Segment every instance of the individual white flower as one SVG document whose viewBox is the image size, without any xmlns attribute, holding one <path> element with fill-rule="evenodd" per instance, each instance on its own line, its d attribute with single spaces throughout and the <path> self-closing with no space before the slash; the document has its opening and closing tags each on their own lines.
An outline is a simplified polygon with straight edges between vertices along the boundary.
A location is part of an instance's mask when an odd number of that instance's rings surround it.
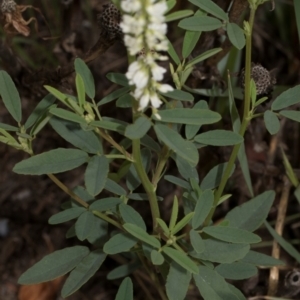
<svg viewBox="0 0 300 300">
<path fill-rule="evenodd" d="M 154 94 L 150 94 L 150 100 L 153 107 L 156 108 L 160 107 L 160 106 L 162 103 L 162 101 L 161 101 L 156 93 L 152 93 Z"/>
<path fill-rule="evenodd" d="M 171 85 L 165 84 L 159 84 L 158 86 L 158 90 L 162 93 L 166 93 L 172 91 L 173 91 L 173 87 L 169 86 Z"/>
</svg>

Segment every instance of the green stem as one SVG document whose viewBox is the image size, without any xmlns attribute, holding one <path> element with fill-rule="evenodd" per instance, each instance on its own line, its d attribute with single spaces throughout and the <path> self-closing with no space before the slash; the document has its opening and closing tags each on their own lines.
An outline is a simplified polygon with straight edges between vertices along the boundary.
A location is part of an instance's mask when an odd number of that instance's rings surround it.
<svg viewBox="0 0 300 300">
<path fill-rule="evenodd" d="M 251 103 L 250 90 L 251 68 L 251 61 L 252 39 L 252 32 L 255 14 L 256 9 L 251 7 L 249 23 L 249 29 L 245 28 L 246 42 L 246 55 L 245 78 L 245 92 L 244 107 L 243 118 L 239 133 L 242 137 L 244 135 L 250 120 L 250 107 Z M 234 146 L 232 153 L 228 162 L 219 186 L 215 193 L 214 202 L 213 208 L 211 210 L 204 223 L 204 227 L 205 226 L 209 225 L 216 208 L 223 193 L 226 184 L 229 178 L 234 166 L 241 144 L 239 144 Z"/>
<path fill-rule="evenodd" d="M 141 180 L 143 186 L 148 196 L 150 205 L 153 222 L 153 230 L 156 230 L 157 224 L 156 218 L 160 218 L 160 214 L 157 197 L 155 192 L 155 188 L 152 183 L 151 183 L 145 170 L 143 166 L 141 157 L 140 148 L 140 141 L 141 140 L 137 139 L 132 141 L 132 149 L 133 153 L 132 153 L 134 161 L 133 163 L 138 175 Z"/>
</svg>

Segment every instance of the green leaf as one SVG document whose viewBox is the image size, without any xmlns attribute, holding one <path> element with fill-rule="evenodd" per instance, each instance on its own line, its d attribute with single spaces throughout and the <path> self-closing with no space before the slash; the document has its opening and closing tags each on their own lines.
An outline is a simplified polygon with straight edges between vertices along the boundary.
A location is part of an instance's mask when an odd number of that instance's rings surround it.
<svg viewBox="0 0 300 300">
<path fill-rule="evenodd" d="M 197 253 L 202 253 L 204 250 L 204 243 L 202 237 L 201 238 L 200 234 L 193 230 L 190 230 L 190 234 L 189 232 L 191 244 L 194 249 L 196 252 Z"/>
<path fill-rule="evenodd" d="M 173 204 L 170 220 L 169 225 L 169 229 L 172 230 L 175 226 L 178 216 L 178 209 L 179 209 L 178 205 L 178 201 L 177 196 L 174 196 Z"/>
<path fill-rule="evenodd" d="M 106 254 L 103 253 L 102 250 L 99 249 L 92 252 L 82 260 L 80 264 L 72 271 L 67 279 L 64 284 L 61 293 L 64 298 L 68 297 L 83 286 L 97 271 L 99 269 L 106 258 Z"/>
<path fill-rule="evenodd" d="M 75 65 L 75 72 L 81 76 L 84 83 L 85 89 L 85 91 L 89 98 L 94 99 L 95 97 L 95 88 L 94 79 L 92 74 L 90 70 L 83 60 L 79 58 L 76 58 L 74 63 Z"/>
<path fill-rule="evenodd" d="M 109 73 L 105 76 L 112 82 L 118 84 L 122 86 L 128 87 L 129 85 L 127 77 L 123 74 L 119 73 Z"/>
<path fill-rule="evenodd" d="M 9 75 L 6 71 L 1 70 L 0 73 L 0 94 L 4 104 L 6 108 L 16 122 L 20 123 L 22 118 L 22 113 L 21 100 L 17 89 L 13 81 Z"/>
<path fill-rule="evenodd" d="M 120 198 L 115 198 L 109 197 L 111 198 L 104 198 L 100 200 L 98 200 L 92 203 L 89 207 L 90 210 L 96 210 L 101 212 L 102 211 L 107 211 L 113 209 L 115 209 L 117 205 L 118 205 L 123 202 L 122 201 Z"/>
<path fill-rule="evenodd" d="M 176 64 L 177 65 L 181 64 L 180 59 L 177 54 L 175 49 L 174 49 L 173 45 L 169 40 L 168 42 L 168 53 L 173 60 Z"/>
<path fill-rule="evenodd" d="M 107 177 L 106 185 L 105 183 L 105 187 L 104 189 L 117 195 L 125 195 L 127 194 L 125 190 L 125 189 L 122 188 L 122 187 L 112 180 L 108 178 Z"/>
<path fill-rule="evenodd" d="M 170 266 L 169 272 L 167 277 L 166 288 L 166 292 L 169 300 L 184 300 L 188 291 L 189 285 L 192 277 L 190 272 L 176 263 L 172 262 Z"/>
<path fill-rule="evenodd" d="M 222 178 L 226 169 L 227 165 L 227 163 L 222 163 L 212 168 L 207 174 L 202 181 L 200 185 L 200 188 L 203 190 L 209 189 L 213 189 L 217 187 L 219 185 Z M 230 175 L 231 176 L 234 171 L 234 167 Z"/>
<path fill-rule="evenodd" d="M 231 291 L 227 283 L 224 278 L 215 271 L 205 266 L 199 266 L 199 271 L 197 275 L 193 275 L 194 280 L 199 291 L 204 300 L 237 300 L 238 298 Z"/>
<path fill-rule="evenodd" d="M 193 95 L 187 92 L 181 90 L 173 89 L 175 90 L 166 93 L 162 93 L 163 96 L 170 98 L 174 100 L 184 101 L 188 101 L 192 102 L 194 99 Z M 160 112 L 161 114 L 161 111 Z"/>
<path fill-rule="evenodd" d="M 224 21 L 228 21 L 228 15 L 216 4 L 213 1 L 209 0 L 190 0 L 188 1 L 197 6 L 201 9 L 211 14 L 216 17 L 221 19 Z"/>
<path fill-rule="evenodd" d="M 264 221 L 264 223 L 269 232 L 282 248 L 290 255 L 297 260 L 298 263 L 300 263 L 300 252 L 295 248 L 287 241 L 281 236 L 271 227 L 267 221 Z"/>
<path fill-rule="evenodd" d="M 90 124 L 90 125 L 101 128 L 113 131 L 115 131 L 121 134 L 124 134 L 125 130 L 125 126 L 119 123 L 111 121 L 102 120 L 100 121 L 92 121 Z"/>
<path fill-rule="evenodd" d="M 300 111 L 283 110 L 279 112 L 280 115 L 297 122 L 300 122 Z"/>
<path fill-rule="evenodd" d="M 184 180 L 181 179 L 171 175 L 167 175 L 163 177 L 165 178 L 164 179 L 168 181 L 185 189 L 190 189 L 190 187 L 189 183 Z"/>
<path fill-rule="evenodd" d="M 179 22 L 178 27 L 191 31 L 210 31 L 215 30 L 222 27 L 223 25 L 221 21 L 215 18 L 206 16 L 194 16 L 182 20 Z"/>
<path fill-rule="evenodd" d="M 185 140 L 175 131 L 164 125 L 156 125 L 155 124 L 154 129 L 159 139 L 165 144 L 172 150 L 184 159 L 190 162 L 194 165 L 198 164 L 199 156 L 198 151 L 194 144 Z"/>
<path fill-rule="evenodd" d="M 146 231 L 137 226 L 137 225 L 129 223 L 125 223 L 123 226 L 125 230 L 138 239 L 154 247 L 155 248 L 160 248 L 161 246 L 159 240 L 154 237 L 149 235 Z"/>
<path fill-rule="evenodd" d="M 170 231 L 167 225 L 164 220 L 160 219 L 161 218 L 156 218 L 156 220 L 158 224 L 161 228 L 166 236 L 169 236 L 170 232 Z"/>
<path fill-rule="evenodd" d="M 186 254 L 175 249 L 170 247 L 163 247 L 162 251 L 174 261 L 186 270 L 194 274 L 197 274 L 198 272 L 198 267 L 196 263 L 189 258 Z"/>
<path fill-rule="evenodd" d="M 82 241 L 86 239 L 92 231 L 95 224 L 96 217 L 94 216 L 92 212 L 88 211 L 86 211 L 80 215 L 75 224 L 75 228 L 76 234 L 79 240 Z"/>
<path fill-rule="evenodd" d="M 146 225 L 143 219 L 139 213 L 133 208 L 130 206 L 123 203 L 122 202 L 119 206 L 119 210 L 123 220 L 125 223 L 129 223 L 137 225 L 137 226 L 146 231 Z"/>
<path fill-rule="evenodd" d="M 180 174 L 184 179 L 188 180 L 191 178 L 195 179 L 195 180 L 199 181 L 197 168 L 193 166 L 191 166 L 191 164 L 178 155 L 174 153 L 171 156 L 175 161 L 177 167 Z"/>
<path fill-rule="evenodd" d="M 160 122 L 165 122 L 169 123 L 197 125 L 212 124 L 218 122 L 221 118 L 221 116 L 217 113 L 209 110 L 203 109 L 196 109 L 180 108 L 176 108 L 178 109 L 174 109 L 160 110 L 159 114 L 161 118 Z"/>
<path fill-rule="evenodd" d="M 234 23 L 227 23 L 227 33 L 230 41 L 236 48 L 240 50 L 243 48 L 244 48 L 246 42 L 244 33 L 241 27 Z"/>
<path fill-rule="evenodd" d="M 201 253 L 192 252 L 190 255 L 199 259 L 212 262 L 221 263 L 231 263 L 238 260 L 243 258 L 248 253 L 250 248 L 248 244 L 234 244 L 221 241 L 213 239 L 207 239 L 203 240 L 204 244 L 204 251 Z"/>
<path fill-rule="evenodd" d="M 147 194 L 145 193 L 132 193 L 127 195 L 128 199 L 139 201 L 142 201 L 147 200 L 147 202 L 149 198 Z M 161 197 L 157 196 L 158 200 L 158 201 L 162 201 L 164 199 Z"/>
<path fill-rule="evenodd" d="M 71 109 L 73 109 L 72 104 L 71 106 L 70 101 L 73 101 L 70 96 L 69 96 L 50 86 L 46 86 L 48 85 L 44 86 L 45 89 L 57 99 L 61 101 L 64 104 Z"/>
<path fill-rule="evenodd" d="M 83 125 L 87 124 L 86 120 L 82 117 L 72 112 L 68 111 L 64 109 L 58 108 L 51 108 L 49 112 L 54 115 L 62 119 L 74 122 L 79 124 L 83 124 Z"/>
<path fill-rule="evenodd" d="M 8 131 L 15 131 L 13 132 L 19 131 L 19 128 L 17 127 L 6 124 L 0 122 L 0 129 L 2 129 Z"/>
<path fill-rule="evenodd" d="M 86 211 L 86 209 L 82 207 L 77 207 L 73 208 L 67 209 L 58 213 L 54 215 L 49 218 L 48 223 L 53 225 L 54 224 L 58 224 L 63 223 L 69 221 L 78 217 L 84 212 Z"/>
<path fill-rule="evenodd" d="M 176 0 L 170 0 L 166 1 L 167 6 L 167 10 L 166 13 L 173 9 L 176 4 Z"/>
<path fill-rule="evenodd" d="M 148 135 L 145 135 L 141 140 L 141 144 L 146 147 L 158 153 L 160 153 L 161 149 L 160 145 L 152 138 Z"/>
<path fill-rule="evenodd" d="M 250 250 L 246 255 L 241 261 L 242 262 L 255 265 L 256 266 L 272 267 L 274 266 L 285 265 L 283 264 L 285 263 L 280 260 L 276 259 L 271 256 L 266 255 L 262 253 L 257 252 Z"/>
<path fill-rule="evenodd" d="M 175 225 L 171 231 L 172 234 L 174 235 L 178 232 L 189 223 L 189 221 L 193 218 L 194 214 L 194 212 L 191 212 L 184 217 Z"/>
<path fill-rule="evenodd" d="M 190 54 L 191 54 L 195 47 L 201 35 L 201 32 L 190 31 L 186 31 L 184 37 L 182 48 L 182 55 L 185 60 Z M 197 12 L 196 10 L 195 16 L 200 16 L 205 14 L 203 11 L 199 10 Z"/>
<path fill-rule="evenodd" d="M 141 263 L 138 261 L 134 260 L 133 262 L 119 266 L 114 269 L 107 274 L 107 278 L 108 280 L 112 280 L 124 277 L 129 275 L 135 271 L 136 269 L 141 267 Z"/>
<path fill-rule="evenodd" d="M 205 190 L 200 196 L 200 197 L 197 201 L 195 208 L 195 213 L 192 220 L 192 225 L 193 229 L 196 229 L 200 227 L 205 220 L 213 206 L 214 199 L 214 195 L 212 191 L 213 190 Z"/>
<path fill-rule="evenodd" d="M 125 94 L 129 92 L 130 91 L 130 87 L 124 87 L 119 89 L 118 89 L 115 91 L 106 96 L 97 103 L 97 106 L 100 106 L 111 102 L 121 97 Z"/>
<path fill-rule="evenodd" d="M 81 126 L 78 124 L 65 120 L 54 117 L 52 117 L 49 123 L 56 132 L 63 138 L 74 146 L 86 152 L 94 154 L 103 153 L 103 148 L 101 143 L 99 139 L 93 131 L 87 131 L 83 130 Z"/>
<path fill-rule="evenodd" d="M 194 140 L 199 143 L 207 145 L 218 146 L 225 146 L 236 145 L 242 143 L 244 139 L 243 138 L 242 136 L 236 133 L 231 131 L 221 130 L 210 130 L 212 131 L 205 132 L 196 136 L 195 136 Z"/>
<path fill-rule="evenodd" d="M 233 262 L 235 263 L 227 264 L 222 264 L 218 265 L 215 269 L 221 276 L 227 279 L 234 280 L 240 280 L 247 279 L 256 275 L 257 275 L 258 271 L 256 267 L 250 264 L 239 262 Z"/>
<path fill-rule="evenodd" d="M 236 297 L 235 300 L 247 300 L 245 296 L 243 295 L 241 291 L 234 286 L 228 283 L 227 284 L 232 294 Z M 283 300 L 282 298 L 281 300 Z"/>
<path fill-rule="evenodd" d="M 118 292 L 116 296 L 115 300 L 133 300 L 133 287 L 131 279 L 128 277 L 126 277 L 122 282 L 118 290 Z"/>
<path fill-rule="evenodd" d="M 76 84 L 77 94 L 78 100 L 80 107 L 84 107 L 86 101 L 85 96 L 85 88 L 83 80 L 81 76 L 77 72 L 75 80 Z"/>
<path fill-rule="evenodd" d="M 56 99 L 52 94 L 48 94 L 43 98 L 35 108 L 28 118 L 24 125 L 25 129 L 27 129 L 34 125 L 37 120 L 48 111 L 48 110 L 53 104 L 56 100 Z"/>
<path fill-rule="evenodd" d="M 293 1 L 295 14 L 296 18 L 296 22 L 298 33 L 299 41 L 300 39 L 300 5 L 299 1 L 295 0 Z"/>
<path fill-rule="evenodd" d="M 99 194 L 103 189 L 105 185 L 107 177 L 109 170 L 109 160 L 104 156 L 97 156 L 97 155 L 92 157 L 88 163 L 87 169 L 86 169 L 84 178 L 87 191 L 93 196 L 95 196 Z"/>
<path fill-rule="evenodd" d="M 185 17 L 187 17 L 191 15 L 193 15 L 193 11 L 191 10 L 180 10 L 169 14 L 170 15 L 166 15 L 165 20 L 165 22 L 169 22 L 181 19 Z"/>
<path fill-rule="evenodd" d="M 271 106 L 271 109 L 274 110 L 280 110 L 282 109 L 298 103 L 300 102 L 300 85 L 298 85 L 285 91 L 278 96 L 274 101 Z"/>
<path fill-rule="evenodd" d="M 137 242 L 137 240 L 131 236 L 127 234 L 123 233 L 119 233 L 110 238 L 104 245 L 103 250 L 106 254 L 110 254 L 111 255 L 123 252 L 126 252 L 130 250 Z"/>
<path fill-rule="evenodd" d="M 223 50 L 221 49 L 223 48 L 215 48 L 210 50 L 209 50 L 203 53 L 189 61 L 187 65 L 186 64 L 186 69 L 190 68 L 194 65 L 197 64 L 210 57 L 213 56 Z"/>
<path fill-rule="evenodd" d="M 191 139 L 195 136 L 200 129 L 201 127 L 201 125 L 186 125 L 185 128 L 185 132 L 186 138 L 190 140 Z M 199 109 L 208 110 L 209 108 L 207 102 L 204 100 L 200 100 L 200 101 L 196 103 L 192 109 Z"/>
<path fill-rule="evenodd" d="M 245 203 L 240 206 L 236 207 L 226 214 L 225 219 L 229 220 L 231 227 L 235 227 L 246 230 L 250 231 L 254 231 L 259 228 L 267 216 L 275 198 L 275 191 L 267 191 L 263 193 Z"/>
<path fill-rule="evenodd" d="M 280 123 L 275 113 L 269 110 L 268 110 L 264 112 L 264 121 L 267 129 L 270 134 L 272 135 L 277 134 L 280 128 Z"/>
<path fill-rule="evenodd" d="M 214 226 L 208 226 L 210 227 L 205 227 L 203 228 L 203 232 L 217 239 L 228 242 L 235 243 L 248 244 L 257 243 L 261 241 L 261 238 L 257 235 L 245 230 L 239 229 L 234 227 Z"/>
<path fill-rule="evenodd" d="M 134 97 L 130 94 L 127 93 L 127 94 L 122 95 L 116 102 L 116 107 L 124 108 L 128 108 L 132 107 L 133 100 L 134 101 L 135 101 Z"/>
<path fill-rule="evenodd" d="M 142 116 L 135 120 L 135 122 L 134 123 L 127 126 L 125 132 L 125 136 L 131 139 L 139 139 L 143 137 L 148 131 L 151 127 L 151 122 L 146 117 Z"/>
<path fill-rule="evenodd" d="M 75 247 L 70 247 L 60 250 L 54 252 L 46 256 L 25 272 L 21 276 L 18 281 L 19 284 L 24 284 L 24 285 L 41 283 L 42 282 L 50 281 L 63 275 L 64 275 L 76 267 L 82 260 L 85 257 L 89 254 L 89 248 L 82 246 L 73 246 Z"/>
<path fill-rule="evenodd" d="M 94 245 L 96 244 L 96 245 L 100 244 L 101 247 L 103 243 L 103 239 L 107 240 L 108 224 L 107 222 L 97 217 L 96 217 L 94 225 L 90 232 L 90 233 L 87 238 L 88 242 Z"/>
<path fill-rule="evenodd" d="M 24 160 L 16 164 L 13 170 L 15 173 L 20 174 L 39 175 L 52 173 L 52 174 L 64 172 L 78 167 L 87 161 L 88 157 L 87 153 L 83 151 L 75 149 L 68 149 L 58 148 L 50 151 L 39 154 Z"/>
<path fill-rule="evenodd" d="M 164 262 L 164 258 L 162 254 L 156 250 L 152 250 L 151 253 L 151 261 L 153 264 L 154 265 L 162 265 Z"/>
</svg>

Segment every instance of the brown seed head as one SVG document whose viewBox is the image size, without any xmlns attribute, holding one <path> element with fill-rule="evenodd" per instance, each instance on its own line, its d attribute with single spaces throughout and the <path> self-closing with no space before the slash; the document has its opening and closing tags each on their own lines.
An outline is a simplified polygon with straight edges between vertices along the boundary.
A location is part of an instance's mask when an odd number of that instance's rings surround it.
<svg viewBox="0 0 300 300">
<path fill-rule="evenodd" d="M 274 86 L 276 83 L 276 79 L 273 74 L 259 64 L 256 64 L 252 63 L 251 70 L 251 77 L 254 81 L 256 85 L 257 95 L 266 95 L 270 94 L 273 90 Z M 244 88 L 245 82 L 245 69 L 241 69 L 240 75 L 239 82 L 242 88 Z"/>
<path fill-rule="evenodd" d="M 11 13 L 15 11 L 16 9 L 17 4 L 16 3 L 14 0 L 3 0 L 1 6 L 1 11 L 3 14 L 7 13 Z"/>
<path fill-rule="evenodd" d="M 103 30 L 105 31 L 109 38 L 110 39 L 116 39 L 121 37 L 122 35 L 122 31 L 120 27 L 121 18 L 121 14 L 119 10 L 112 4 L 108 4 L 103 6 L 103 10 L 101 14 L 98 15 L 98 23 Z"/>
</svg>

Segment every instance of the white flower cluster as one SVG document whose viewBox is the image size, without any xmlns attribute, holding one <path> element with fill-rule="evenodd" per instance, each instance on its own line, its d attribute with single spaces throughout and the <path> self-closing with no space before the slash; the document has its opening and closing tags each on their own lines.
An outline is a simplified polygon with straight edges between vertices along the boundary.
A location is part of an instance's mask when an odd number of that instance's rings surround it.
<svg viewBox="0 0 300 300">
<path fill-rule="evenodd" d="M 168 57 L 160 55 L 157 51 L 168 51 L 168 42 L 166 38 L 167 27 L 164 15 L 167 9 L 166 1 L 162 0 L 122 0 L 121 7 L 124 13 L 122 21 L 120 25 L 124 34 L 124 41 L 130 55 L 134 56 L 144 52 L 144 55 L 139 55 L 137 60 L 130 64 L 126 75 L 131 85 L 135 85 L 135 89 L 133 95 L 139 102 L 139 110 L 144 110 L 149 104 L 155 109 L 159 107 L 162 102 L 159 98 L 158 91 L 164 93 L 174 90 L 169 84 L 163 84 L 159 83 L 163 78 L 163 74 L 167 71 L 157 64 L 156 60 L 166 60 Z"/>
</svg>

